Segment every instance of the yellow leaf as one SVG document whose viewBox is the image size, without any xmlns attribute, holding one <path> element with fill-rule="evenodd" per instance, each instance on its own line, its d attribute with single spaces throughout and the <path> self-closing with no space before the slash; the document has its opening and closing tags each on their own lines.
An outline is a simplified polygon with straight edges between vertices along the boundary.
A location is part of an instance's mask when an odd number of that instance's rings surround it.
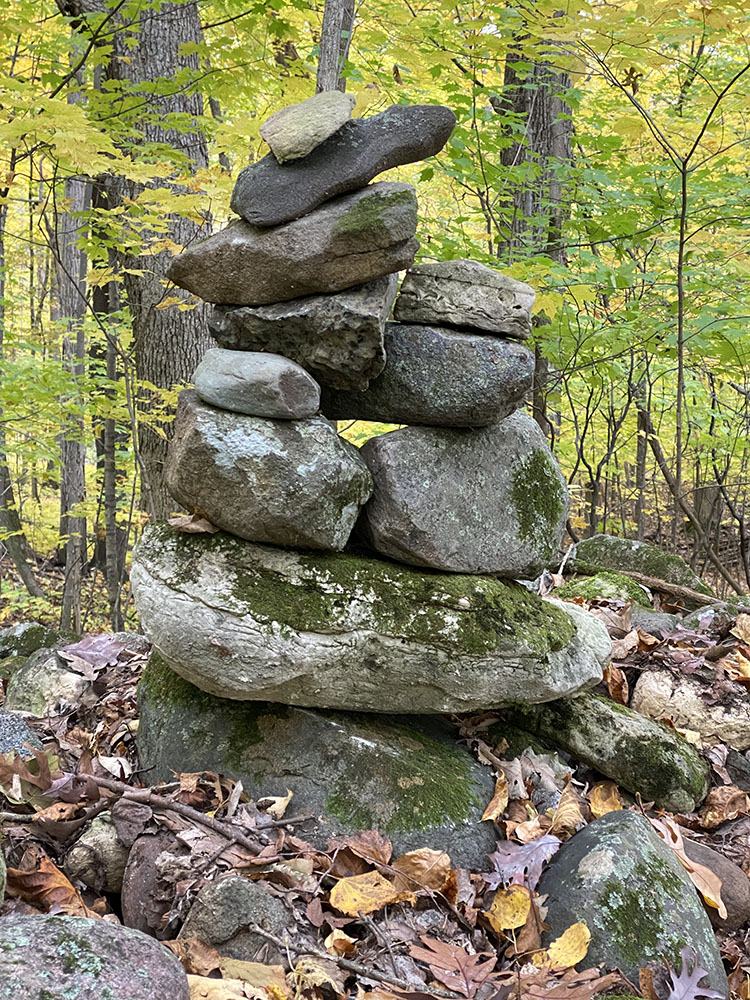
<svg viewBox="0 0 750 1000">
<path fill-rule="evenodd" d="M 581 922 L 572 925 L 559 937 L 552 942 L 547 951 L 547 955 L 550 966 L 554 969 L 567 969 L 573 967 L 585 957 L 588 950 L 591 934 L 586 924 Z"/>
<path fill-rule="evenodd" d="M 282 991 L 283 995 L 288 996 L 290 992 L 286 983 L 286 975 L 283 965 L 267 965 L 263 963 L 221 957 L 219 968 L 224 978 L 240 980 L 255 987 L 262 988 L 273 986 Z"/>
<path fill-rule="evenodd" d="M 360 913 L 369 914 L 391 904 L 404 901 L 413 903 L 415 899 L 413 893 L 399 889 L 377 872 L 370 872 L 341 879 L 330 893 L 330 902 L 333 907 L 348 916 L 356 916 Z"/>
<path fill-rule="evenodd" d="M 278 820 L 283 817 L 290 802 L 293 796 L 293 792 L 287 788 L 287 795 L 275 797 L 268 796 L 262 797 L 258 800 L 258 804 L 271 816 Z M 264 803 L 270 803 L 268 806 Z"/>
<path fill-rule="evenodd" d="M 505 889 L 501 889 L 496 892 L 492 905 L 487 913 L 487 917 L 494 930 L 501 934 L 506 931 L 516 929 L 525 925 L 531 906 L 531 898 L 528 888 L 520 885 L 512 885 Z"/>
<path fill-rule="evenodd" d="M 216 979 L 193 975 L 188 975 L 187 979 L 189 984 L 190 1000 L 243 1000 L 260 996 L 255 988 L 244 984 L 241 980 Z"/>
<path fill-rule="evenodd" d="M 336 956 L 345 956 L 349 955 L 354 951 L 356 944 L 356 940 L 339 929 L 334 929 L 324 941 L 324 945 L 329 954 Z"/>
<path fill-rule="evenodd" d="M 169 296 L 156 304 L 155 308 L 161 310 L 167 309 L 173 305 L 179 304 L 182 300 L 176 296 Z"/>
<path fill-rule="evenodd" d="M 597 784 L 592 788 L 589 798 L 589 805 L 593 816 L 597 819 L 609 812 L 623 810 L 623 802 L 617 785 L 611 781 L 605 781 Z"/>
<path fill-rule="evenodd" d="M 404 891 L 414 891 L 421 887 L 441 892 L 446 885 L 451 873 L 451 859 L 447 853 L 427 848 L 423 848 L 403 855 L 392 862 L 392 867 L 399 873 L 393 877 L 393 884 L 395 888 Z"/>
<path fill-rule="evenodd" d="M 643 134 L 644 128 L 644 121 L 639 115 L 626 115 L 615 120 L 610 127 L 616 134 L 626 138 L 638 138 Z"/>
<path fill-rule="evenodd" d="M 493 797 L 482 815 L 482 821 L 491 820 L 495 821 L 501 816 L 507 807 L 509 799 L 509 792 L 507 779 L 501 774 L 496 781 L 495 791 Z"/>
</svg>

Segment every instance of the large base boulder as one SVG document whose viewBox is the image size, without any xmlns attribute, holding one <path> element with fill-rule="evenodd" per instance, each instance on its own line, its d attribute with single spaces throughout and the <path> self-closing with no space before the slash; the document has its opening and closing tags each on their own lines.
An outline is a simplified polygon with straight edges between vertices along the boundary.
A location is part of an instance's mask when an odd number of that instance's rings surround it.
<svg viewBox="0 0 750 1000">
<path fill-rule="evenodd" d="M 385 332 L 386 367 L 365 391 L 325 391 L 323 397 L 323 413 L 335 419 L 361 419 L 382 422 L 454 427 L 477 427 L 496 422 L 508 416 L 521 405 L 533 379 L 534 355 L 518 343 L 484 335 L 426 326 L 388 323 Z"/>
<path fill-rule="evenodd" d="M 409 427 L 370 439 L 360 451 L 372 473 L 375 486 L 372 499 L 363 512 L 360 525 L 367 540 L 383 555 L 409 564 L 463 573 L 492 573 L 511 578 L 531 578 L 556 559 L 568 513 L 568 496 L 566 484 L 537 423 L 525 413 L 517 412 L 501 422 L 477 430 Z"/>
<path fill-rule="evenodd" d="M 701 983 L 728 997 L 728 984 L 713 931 L 687 872 L 643 816 L 627 811 L 614 811 L 596 820 L 563 845 L 537 887 L 541 894 L 548 894 L 546 922 L 550 927 L 547 937 L 553 940 L 574 923 L 583 921 L 592 935 L 585 961 L 590 966 L 602 963 L 606 969 L 618 969 L 637 985 L 640 968 L 653 972 L 658 995 L 665 996 L 666 961 L 678 975 L 681 968 L 681 951 L 686 945 L 695 951 L 699 965 L 708 972 Z"/>
<path fill-rule="evenodd" d="M 236 305 L 258 305 L 283 301 L 322 292 L 335 292 L 405 268 L 412 263 L 419 245 L 414 236 L 417 225 L 417 201 L 414 189 L 409 184 L 382 182 L 334 200 L 298 220 L 270 229 L 262 229 L 243 221 L 236 221 L 220 232 L 190 247 L 172 261 L 167 276 L 177 285 L 212 303 Z"/>
<path fill-rule="evenodd" d="M 199 513 L 215 525 L 243 538 L 276 544 L 338 550 L 345 546 L 362 505 L 371 493 L 371 478 L 356 449 L 339 437 L 334 426 L 320 417 L 303 420 L 271 420 L 217 409 L 202 402 L 193 390 L 181 393 L 165 472 L 167 487 L 173 498 L 192 512 Z"/>
<path fill-rule="evenodd" d="M 170 780 L 174 771 L 211 770 L 242 781 L 244 790 L 253 798 L 294 794 L 289 814 L 313 813 L 314 819 L 298 830 L 301 836 L 324 848 L 328 839 L 375 827 L 392 839 L 396 854 L 426 846 L 447 851 L 456 865 L 483 868 L 496 840 L 492 824 L 479 821 L 494 791 L 491 772 L 454 741 L 452 728 L 438 718 L 384 716 L 327 712 L 266 703 L 239 703 L 211 697 L 178 677 L 157 657 L 152 657 L 139 686 L 140 725 L 137 739 L 141 760 L 152 780 Z"/>
<path fill-rule="evenodd" d="M 426 574 L 381 560 L 346 554 L 305 553 L 252 544 L 226 535 L 186 535 L 158 525 L 145 531 L 134 555 L 131 585 L 141 624 L 166 662 L 185 678 L 212 694 L 237 699 L 268 700 L 289 704 L 381 712 L 431 713 L 471 711 L 516 701 L 535 702 L 551 700 L 598 682 L 612 650 L 605 626 L 579 607 L 544 600 L 518 585 L 484 577 Z"/>
</svg>

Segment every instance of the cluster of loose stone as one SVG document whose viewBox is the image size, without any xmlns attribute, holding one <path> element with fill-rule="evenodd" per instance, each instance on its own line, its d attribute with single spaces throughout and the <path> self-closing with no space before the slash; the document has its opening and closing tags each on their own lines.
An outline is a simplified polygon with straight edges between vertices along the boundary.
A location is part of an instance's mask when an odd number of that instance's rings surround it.
<svg viewBox="0 0 750 1000">
<path fill-rule="evenodd" d="M 556 552 L 568 509 L 564 482 L 535 422 L 517 410 L 531 386 L 535 358 L 521 342 L 529 336 L 533 288 L 473 261 L 457 260 L 412 266 L 416 251 L 417 199 L 408 183 L 367 183 L 382 170 L 432 155 L 441 149 L 456 123 L 451 110 L 440 106 L 393 107 L 369 119 L 349 120 L 353 104 L 347 95 L 327 93 L 274 115 L 261 129 L 273 152 L 241 172 L 230 204 L 240 219 L 175 259 L 169 277 L 215 306 L 209 327 L 219 346 L 207 353 L 194 375 L 195 391 L 182 394 L 166 473 L 170 492 L 179 503 L 240 538 L 291 547 L 342 551 L 354 531 L 378 553 L 408 564 L 453 572 L 492 573 L 514 578 L 535 575 Z M 407 426 L 373 438 L 359 451 L 339 436 L 336 421 L 352 419 Z M 397 271 L 408 269 L 397 296 Z"/>
</svg>

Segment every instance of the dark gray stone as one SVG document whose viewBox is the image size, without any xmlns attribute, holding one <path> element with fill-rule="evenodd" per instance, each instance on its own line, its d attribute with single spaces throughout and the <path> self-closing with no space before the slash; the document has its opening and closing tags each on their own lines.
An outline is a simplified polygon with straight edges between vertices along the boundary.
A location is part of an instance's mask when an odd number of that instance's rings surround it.
<svg viewBox="0 0 750 1000">
<path fill-rule="evenodd" d="M 0 918 L 0 1000 L 68 1000 L 118 1000 L 122 998 L 133 1000 L 189 1000 L 188 978 L 177 958 L 163 946 L 140 932 L 113 924 L 101 919 L 43 914 L 31 916 L 10 915 Z"/>
<path fill-rule="evenodd" d="M 548 894 L 546 921 L 550 926 L 546 942 L 562 934 L 571 925 L 582 920 L 592 934 L 586 958 L 587 967 L 603 963 L 605 969 L 619 969 L 631 982 L 638 983 L 640 967 L 653 971 L 658 992 L 665 980 L 665 960 L 679 971 L 681 966 L 680 951 L 686 944 L 694 950 L 708 977 L 702 983 L 728 996 L 728 984 L 713 931 L 687 872 L 643 816 L 629 811 L 615 811 L 597 819 L 564 843 L 538 885 L 539 894 Z"/>
<path fill-rule="evenodd" d="M 733 931 L 747 923 L 750 918 L 750 879 L 740 867 L 722 854 L 708 846 L 684 836 L 683 841 L 685 852 L 689 860 L 708 868 L 721 880 L 721 898 L 727 912 L 726 918 L 721 918 L 712 906 L 707 910 L 710 921 L 715 928 L 722 931 Z"/>
<path fill-rule="evenodd" d="M 218 410 L 201 402 L 193 390 L 181 393 L 165 471 L 166 483 L 171 496 L 191 512 L 199 513 L 213 524 L 240 537 L 274 544 L 339 550 L 346 544 L 360 509 L 371 493 L 371 478 L 356 449 L 339 437 L 334 426 L 322 418 L 292 421 L 271 420 Z"/>
<path fill-rule="evenodd" d="M 375 491 L 360 520 L 363 533 L 379 553 L 410 564 L 463 573 L 492 573 L 511 578 L 531 578 L 556 559 L 568 513 L 567 487 L 537 423 L 525 413 L 517 412 L 501 422 L 476 430 L 409 427 L 368 440 L 360 452 L 372 472 Z"/>
<path fill-rule="evenodd" d="M 731 748 L 729 748 L 726 761 L 726 768 L 733 784 L 740 788 L 743 791 L 750 793 L 750 761 L 746 756 Z"/>
<path fill-rule="evenodd" d="M 320 406 L 320 387 L 304 369 L 287 358 L 277 354 L 228 350 L 214 348 L 205 353 L 193 377 L 196 392 L 205 403 L 225 410 L 256 416 L 280 419 L 299 419 L 316 415 Z"/>
<path fill-rule="evenodd" d="M 455 427 L 476 427 L 494 423 L 510 415 L 522 402 L 532 383 L 534 368 L 534 355 L 521 345 L 510 341 L 435 327 L 388 323 L 385 332 L 386 367 L 364 392 L 325 390 L 322 397 L 323 413 L 332 418 Z"/>
<path fill-rule="evenodd" d="M 0 754 L 4 755 L 17 753 L 27 759 L 33 756 L 27 744 L 39 750 L 43 749 L 43 745 L 38 735 L 30 728 L 22 717 L 4 709 L 0 709 Z"/>
<path fill-rule="evenodd" d="M 514 701 L 549 701 L 598 682 L 611 654 L 611 641 L 602 623 L 575 605 L 545 600 L 516 584 L 488 578 L 420 572 L 391 562 L 350 554 L 314 553 L 256 545 L 220 533 L 189 535 L 160 525 L 144 532 L 134 556 L 130 582 L 141 625 L 170 667 L 191 682 L 216 696 L 353 710 L 416 713 L 474 711 Z"/>
<path fill-rule="evenodd" d="M 385 323 L 391 311 L 397 288 L 397 275 L 391 274 L 334 294 L 310 296 L 281 303 L 255 307 L 218 306 L 213 309 L 208 329 L 221 347 L 236 350 L 271 351 L 291 359 L 307 370 L 321 383 L 339 389 L 366 389 L 369 381 L 381 372 L 386 362 L 383 341 Z"/>
<path fill-rule="evenodd" d="M 179 934 L 179 938 L 195 937 L 216 948 L 223 957 L 274 964 L 284 962 L 287 957 L 265 938 L 250 929 L 250 925 L 256 925 L 281 939 L 294 923 L 294 917 L 280 899 L 272 895 L 262 884 L 232 873 L 206 885 L 198 893 Z"/>
<path fill-rule="evenodd" d="M 284 301 L 314 294 L 335 292 L 411 266 L 419 245 L 414 236 L 417 225 L 417 203 L 415 190 L 408 184 L 381 182 L 334 200 L 301 219 L 269 229 L 261 229 L 243 221 L 237 221 L 204 241 L 194 244 L 173 260 L 167 278 L 208 302 L 233 305 L 259 305 Z"/>
<path fill-rule="evenodd" d="M 254 226 L 276 226 L 305 215 L 330 198 L 363 188 L 377 175 L 390 168 L 424 159 L 439 152 L 455 127 L 456 117 L 450 109 L 438 105 L 420 106 L 400 106 L 396 105 L 373 117 L 348 121 L 307 156 L 281 166 L 272 154 L 241 170 L 231 200 L 231 210 Z"/>
<path fill-rule="evenodd" d="M 320 92 L 304 101 L 283 108 L 270 116 L 260 127 L 260 134 L 269 146 L 278 162 L 282 163 L 308 155 L 314 149 L 344 125 L 350 118 L 356 102 L 355 96 L 335 90 Z"/>
<path fill-rule="evenodd" d="M 443 324 L 476 329 L 519 339 L 529 338 L 531 330 L 531 312 L 535 299 L 535 292 L 532 287 L 475 261 L 463 259 L 424 263 L 410 269 L 403 282 L 395 307 L 395 318 L 401 322 Z"/>
<path fill-rule="evenodd" d="M 190 866 L 189 850 L 171 830 L 161 829 L 149 830 L 136 837 L 130 849 L 127 863 L 124 872 L 120 898 L 123 923 L 127 926 L 160 939 L 174 933 L 170 927 L 165 928 L 165 917 L 171 909 L 175 897 L 174 872 Z M 169 882 L 161 876 L 166 873 L 171 874 L 172 878 Z M 180 771 L 183 767 L 176 765 L 175 770 Z"/>
<path fill-rule="evenodd" d="M 426 846 L 447 851 L 455 865 L 485 869 L 487 853 L 494 849 L 496 838 L 491 824 L 479 820 L 494 791 L 492 773 L 456 742 L 453 728 L 439 718 L 351 714 L 300 708 L 262 702 L 242 703 L 216 699 L 185 682 L 153 656 L 139 685 L 140 726 L 137 739 L 142 762 L 154 780 L 170 780 L 173 768 L 186 771 L 209 769 L 241 781 L 247 794 L 253 798 L 294 793 L 291 809 L 296 813 L 312 813 L 315 819 L 297 830 L 298 834 L 320 848 L 331 838 L 375 827 L 391 838 L 396 854 Z"/>
<path fill-rule="evenodd" d="M 673 633 L 680 627 L 682 620 L 678 615 L 641 608 L 633 607 L 631 619 L 632 626 L 658 638 L 662 638 L 662 633 Z"/>
<path fill-rule="evenodd" d="M 596 572 L 601 569 L 610 569 L 620 572 L 635 572 L 670 583 L 685 586 L 711 596 L 711 591 L 680 556 L 666 552 L 655 546 L 647 543 L 605 534 L 598 534 L 577 543 L 569 563 L 570 569 L 582 573 Z"/>
</svg>

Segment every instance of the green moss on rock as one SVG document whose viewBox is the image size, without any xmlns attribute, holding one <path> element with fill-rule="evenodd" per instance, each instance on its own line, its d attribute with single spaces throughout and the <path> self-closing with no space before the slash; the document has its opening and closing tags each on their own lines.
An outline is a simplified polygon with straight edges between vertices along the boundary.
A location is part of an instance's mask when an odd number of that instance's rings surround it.
<svg viewBox="0 0 750 1000">
<path fill-rule="evenodd" d="M 358 235 L 364 232 L 370 234 L 381 231 L 386 234 L 389 230 L 384 217 L 389 210 L 403 206 L 413 206 L 416 218 L 416 198 L 413 189 L 403 189 L 380 195 L 372 194 L 361 198 L 336 222 L 333 231 L 334 235 Z"/>
<path fill-rule="evenodd" d="M 568 581 L 554 592 L 556 597 L 566 600 L 581 598 L 586 601 L 601 600 L 620 600 L 629 601 L 638 606 L 651 609 L 652 605 L 642 587 L 629 577 L 623 574 L 609 571 L 602 571 L 591 577 L 581 577 Z"/>
<path fill-rule="evenodd" d="M 520 463 L 514 472 L 511 490 L 511 497 L 516 513 L 521 538 L 542 549 L 550 548 L 557 539 L 560 519 L 566 508 L 566 496 L 557 467 L 549 454 L 541 449 L 536 449 Z"/>
<path fill-rule="evenodd" d="M 688 587 L 710 596 L 711 591 L 680 556 L 663 551 L 655 546 L 634 540 L 603 534 L 598 534 L 577 543 L 575 556 L 571 568 L 580 573 L 594 574 L 602 570 L 628 570 L 671 583 Z"/>
</svg>

